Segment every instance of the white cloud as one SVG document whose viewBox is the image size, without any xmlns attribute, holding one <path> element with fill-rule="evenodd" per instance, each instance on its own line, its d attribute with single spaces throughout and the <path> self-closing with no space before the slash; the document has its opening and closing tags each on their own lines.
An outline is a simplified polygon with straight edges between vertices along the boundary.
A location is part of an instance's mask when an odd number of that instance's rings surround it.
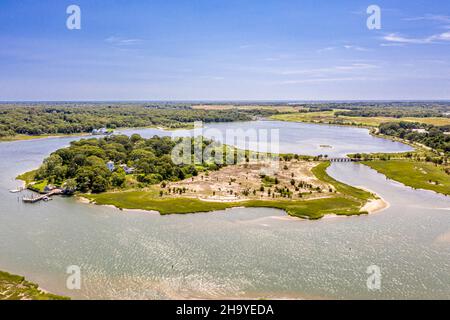
<svg viewBox="0 0 450 320">
<path fill-rule="evenodd" d="M 369 49 L 362 47 L 354 45 L 344 45 L 344 48 L 348 50 L 365 51 L 369 51 Z"/>
<path fill-rule="evenodd" d="M 384 40 L 390 42 L 408 44 L 429 44 L 444 41 L 450 41 L 450 31 L 434 35 L 424 38 L 410 38 L 402 36 L 398 34 L 394 33 L 389 34 L 383 37 Z"/>
<path fill-rule="evenodd" d="M 373 80 L 375 79 L 370 79 L 366 77 L 338 77 L 334 78 L 319 78 L 309 79 L 289 80 L 279 82 L 279 84 L 284 85 L 302 84 L 315 83 L 337 82 L 344 81 L 360 81 Z"/>
<path fill-rule="evenodd" d="M 419 44 L 427 43 L 430 42 L 426 39 L 428 38 L 423 39 L 413 38 L 407 38 L 399 35 L 395 33 L 391 33 L 391 34 L 384 36 L 383 38 L 385 41 L 402 43 Z"/>
<path fill-rule="evenodd" d="M 130 38 L 124 38 L 112 36 L 105 39 L 105 42 L 115 45 L 122 46 L 128 46 L 138 44 L 144 41 L 142 39 Z"/>
<path fill-rule="evenodd" d="M 402 47 L 405 45 L 402 43 L 381 43 L 380 46 L 385 47 Z"/>
<path fill-rule="evenodd" d="M 446 41 L 450 41 L 450 31 L 442 33 L 441 34 L 430 37 L 430 38 L 432 41 L 435 40 Z"/>
<path fill-rule="evenodd" d="M 331 47 L 327 47 L 317 50 L 318 53 L 326 52 L 335 50 L 336 48 L 337 47 L 333 47 L 329 46 Z"/>
<path fill-rule="evenodd" d="M 407 21 L 420 21 L 424 20 L 440 22 L 445 23 L 450 23 L 450 16 L 443 15 L 429 14 L 425 14 L 427 15 L 416 17 L 405 18 L 402 20 Z"/>
<path fill-rule="evenodd" d="M 317 50 L 318 53 L 333 51 L 337 49 L 341 49 L 342 48 L 347 50 L 364 51 L 371 51 L 368 49 L 360 46 L 354 45 L 344 45 L 341 47 L 340 45 L 339 47 L 333 46 L 327 47 Z"/>
<path fill-rule="evenodd" d="M 309 69 L 295 70 L 286 70 L 279 73 L 279 74 L 284 75 L 302 75 L 300 74 L 306 75 L 323 76 L 327 74 L 346 73 L 350 72 L 359 71 L 378 68 L 378 66 L 372 64 L 360 63 L 355 63 L 348 65 L 336 66 L 324 68 Z"/>
</svg>

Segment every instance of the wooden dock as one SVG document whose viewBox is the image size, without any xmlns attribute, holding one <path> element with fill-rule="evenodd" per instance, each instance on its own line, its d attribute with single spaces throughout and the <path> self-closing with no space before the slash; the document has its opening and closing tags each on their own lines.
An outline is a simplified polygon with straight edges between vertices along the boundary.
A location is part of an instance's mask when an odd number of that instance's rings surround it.
<svg viewBox="0 0 450 320">
<path fill-rule="evenodd" d="M 22 200 L 25 203 L 35 203 L 41 201 L 50 199 L 51 196 L 58 195 L 62 194 L 64 192 L 60 189 L 55 189 L 46 194 L 35 197 L 29 198 L 23 197 Z"/>
</svg>

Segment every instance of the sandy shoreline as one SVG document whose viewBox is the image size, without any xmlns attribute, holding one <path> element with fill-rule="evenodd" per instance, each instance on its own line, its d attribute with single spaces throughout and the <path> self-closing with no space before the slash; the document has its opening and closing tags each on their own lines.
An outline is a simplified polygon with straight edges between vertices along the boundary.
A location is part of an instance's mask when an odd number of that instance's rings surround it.
<svg viewBox="0 0 450 320">
<path fill-rule="evenodd" d="M 390 207 L 390 203 L 389 203 L 382 198 L 377 199 L 371 200 L 364 205 L 361 209 L 361 211 L 366 211 L 370 214 L 372 214 L 380 212 Z"/>
<path fill-rule="evenodd" d="M 369 200 L 361 209 L 361 211 L 366 211 L 370 214 L 377 213 L 382 211 L 390 207 L 390 203 L 388 202 L 374 191 L 362 186 L 357 186 L 357 188 L 362 189 L 375 195 L 376 199 Z"/>
</svg>

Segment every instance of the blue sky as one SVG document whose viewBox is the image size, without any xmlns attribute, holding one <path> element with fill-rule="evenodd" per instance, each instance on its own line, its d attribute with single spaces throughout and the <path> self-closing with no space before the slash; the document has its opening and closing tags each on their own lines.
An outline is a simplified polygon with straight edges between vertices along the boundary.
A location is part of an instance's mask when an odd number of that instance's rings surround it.
<svg viewBox="0 0 450 320">
<path fill-rule="evenodd" d="M 384 1 L 266 0 L 221 0 L 159 1 L 117 0 L 113 1 L 15 0 L 1 0 L 0 5 L 0 100 L 271 100 L 319 100 L 450 99 L 450 0 L 429 1 L 397 0 Z M 67 30 L 66 25 L 66 7 L 76 3 L 81 9 L 81 30 Z M 370 30 L 366 27 L 367 7 L 376 3 L 381 9 L 381 30 Z"/>
</svg>

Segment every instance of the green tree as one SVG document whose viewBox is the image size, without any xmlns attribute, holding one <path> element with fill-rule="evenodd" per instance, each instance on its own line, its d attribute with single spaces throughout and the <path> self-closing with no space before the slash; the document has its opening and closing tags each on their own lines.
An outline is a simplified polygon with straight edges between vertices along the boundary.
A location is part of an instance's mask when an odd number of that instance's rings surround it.
<svg viewBox="0 0 450 320">
<path fill-rule="evenodd" d="M 108 189 L 109 185 L 108 180 L 101 176 L 97 176 L 93 179 L 92 188 L 92 192 L 95 193 L 99 193 L 104 192 Z"/>
</svg>

